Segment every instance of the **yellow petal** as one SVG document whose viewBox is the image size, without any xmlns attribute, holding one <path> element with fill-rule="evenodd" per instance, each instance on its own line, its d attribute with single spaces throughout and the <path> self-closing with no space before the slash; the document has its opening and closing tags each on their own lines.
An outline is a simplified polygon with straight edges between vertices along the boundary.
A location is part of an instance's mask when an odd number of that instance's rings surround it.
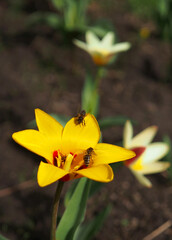
<svg viewBox="0 0 172 240">
<path fill-rule="evenodd" d="M 143 165 L 141 170 L 138 171 L 139 173 L 144 174 L 150 174 L 159 173 L 165 171 L 170 165 L 170 163 L 168 162 L 156 162 L 152 163 Z"/>
<path fill-rule="evenodd" d="M 48 141 L 47 137 L 38 131 L 34 130 L 26 130 L 18 132 L 17 132 L 12 135 L 12 137 L 17 143 L 31 151 L 43 157 L 51 162 L 52 162 L 53 158 L 53 153 L 57 148 L 56 142 L 52 140 L 50 142 L 50 138 Z"/>
<path fill-rule="evenodd" d="M 47 163 L 41 162 L 38 169 L 37 177 L 38 183 L 40 187 L 43 187 L 55 182 L 56 181 L 68 174 L 68 172 L 53 165 Z"/>
<path fill-rule="evenodd" d="M 129 164 L 129 168 L 135 171 L 139 171 L 143 169 L 143 159 L 142 154 L 139 158 L 132 163 L 131 164 L 130 166 Z"/>
<path fill-rule="evenodd" d="M 156 126 L 153 126 L 149 127 L 144 130 L 134 137 L 131 142 L 131 146 L 129 147 L 135 148 L 133 147 L 147 146 L 153 139 L 157 132 L 157 128 Z"/>
<path fill-rule="evenodd" d="M 55 137 L 59 142 L 61 139 L 61 137 L 63 128 L 61 124 L 59 123 L 52 117 L 50 115 L 39 109 L 35 109 L 35 112 L 36 120 L 39 131 L 48 137 Z"/>
<path fill-rule="evenodd" d="M 128 121 L 126 121 L 124 129 L 123 138 L 123 146 L 126 148 L 130 148 L 131 141 L 133 134 L 133 128 L 131 123 L 128 119 Z"/>
<path fill-rule="evenodd" d="M 96 181 L 103 182 L 108 182 L 112 181 L 114 176 L 113 173 L 112 168 L 108 165 L 98 165 L 100 166 L 96 166 L 80 170 L 76 171 L 76 173 L 83 176 Z"/>
<path fill-rule="evenodd" d="M 118 146 L 116 146 L 109 144 L 104 143 L 100 143 L 98 144 L 97 144 L 94 150 L 95 154 L 94 153 L 92 157 L 93 159 L 93 165 L 105 164 L 117 162 L 126 160 L 134 157 L 135 155 L 135 153 L 133 151 L 129 150 L 126 149 Z"/>
<path fill-rule="evenodd" d="M 148 178 L 141 174 L 135 171 L 132 171 L 135 176 L 140 183 L 141 184 L 146 187 L 151 188 L 152 186 L 152 184 Z"/>
<path fill-rule="evenodd" d="M 68 154 L 70 152 L 76 152 L 80 150 L 85 150 L 90 147 L 94 147 L 97 143 L 99 141 L 100 135 L 100 130 L 97 121 L 93 115 L 87 114 L 85 118 L 84 119 L 84 123 L 78 124 L 76 125 L 73 117 L 66 125 L 63 132 L 62 137 L 62 151 L 64 154 Z"/>
</svg>

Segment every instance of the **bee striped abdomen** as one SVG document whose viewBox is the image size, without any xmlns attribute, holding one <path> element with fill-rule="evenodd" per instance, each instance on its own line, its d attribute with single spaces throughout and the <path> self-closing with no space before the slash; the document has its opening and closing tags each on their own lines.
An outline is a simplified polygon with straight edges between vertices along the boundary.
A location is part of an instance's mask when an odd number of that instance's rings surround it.
<svg viewBox="0 0 172 240">
<path fill-rule="evenodd" d="M 91 157 L 91 155 L 87 154 L 83 156 L 85 157 L 82 159 L 84 159 L 84 163 L 87 167 L 89 165 Z"/>
</svg>

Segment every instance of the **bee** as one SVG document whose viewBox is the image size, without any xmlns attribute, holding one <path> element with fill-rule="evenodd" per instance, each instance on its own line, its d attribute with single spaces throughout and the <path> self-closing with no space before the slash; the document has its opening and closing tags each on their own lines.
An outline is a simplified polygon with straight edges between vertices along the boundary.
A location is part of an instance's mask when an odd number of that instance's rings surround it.
<svg viewBox="0 0 172 240">
<path fill-rule="evenodd" d="M 88 167 L 92 159 L 92 155 L 95 154 L 93 148 L 91 147 L 87 149 L 83 158 L 84 162 L 84 164 Z"/>
<path fill-rule="evenodd" d="M 74 121 L 76 125 L 82 124 L 84 127 L 85 123 L 85 120 L 84 119 L 86 116 L 86 112 L 87 111 L 83 110 L 81 112 L 77 114 L 74 118 Z"/>
</svg>

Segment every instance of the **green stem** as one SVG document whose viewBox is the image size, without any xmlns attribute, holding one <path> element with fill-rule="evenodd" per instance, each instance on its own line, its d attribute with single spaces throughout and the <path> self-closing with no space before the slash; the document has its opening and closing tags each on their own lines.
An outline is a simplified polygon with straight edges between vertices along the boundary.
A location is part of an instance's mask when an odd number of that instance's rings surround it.
<svg viewBox="0 0 172 240">
<path fill-rule="evenodd" d="M 100 83 L 100 80 L 104 77 L 105 71 L 104 67 L 102 67 L 98 66 L 97 69 L 95 80 L 95 84 L 97 91 Z"/>
<path fill-rule="evenodd" d="M 60 197 L 64 182 L 60 181 L 59 180 L 57 187 L 54 200 L 53 207 L 52 217 L 51 232 L 51 240 L 56 240 L 56 231 L 57 219 L 58 209 Z"/>
</svg>

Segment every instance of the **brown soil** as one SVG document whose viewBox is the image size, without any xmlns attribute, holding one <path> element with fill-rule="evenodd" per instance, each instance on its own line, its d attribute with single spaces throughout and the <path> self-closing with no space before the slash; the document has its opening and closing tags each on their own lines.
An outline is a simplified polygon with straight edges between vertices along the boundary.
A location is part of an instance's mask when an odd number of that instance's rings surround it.
<svg viewBox="0 0 172 240">
<path fill-rule="evenodd" d="M 0 4 L 0 98 L 0 142 L 1 156 L 0 179 L 0 232 L 10 239 L 17 240 L 30 240 L 49 239 L 51 208 L 55 185 L 44 188 L 39 188 L 35 180 L 31 187 L 27 184 L 22 190 L 2 193 L 2 189 L 10 188 L 22 182 L 32 179 L 36 174 L 40 158 L 14 143 L 11 138 L 12 133 L 27 128 L 27 123 L 34 119 L 34 108 L 40 108 L 47 112 L 73 116 L 80 108 L 80 93 L 84 82 L 85 66 L 91 66 L 89 56 L 81 50 L 72 45 L 65 45 L 59 32 L 46 27 L 25 28 L 23 22 L 28 18 L 29 14 L 37 9 L 53 9 L 48 4 L 41 5 L 41 1 L 26 1 L 22 12 L 13 12 L 8 1 L 2 0 Z M 160 126 L 156 140 L 161 140 L 164 134 L 172 138 L 172 130 L 171 126 L 172 118 L 171 104 L 172 100 L 172 91 L 171 84 L 161 81 L 166 78 L 167 65 L 171 57 L 171 46 L 157 39 L 154 29 L 150 38 L 142 41 L 138 35 L 139 29 L 146 24 L 125 9 L 125 1 L 118 1 L 112 8 L 110 4 L 104 5 L 102 0 L 100 4 L 95 3 L 90 6 L 89 12 L 93 19 L 97 17 L 108 17 L 116 27 L 119 39 L 123 41 L 130 41 L 133 47 L 128 53 L 124 53 L 119 56 L 116 63 L 109 67 L 108 75 L 102 80 L 100 88 L 101 101 L 99 118 L 115 115 L 124 115 L 137 121 L 136 133 L 146 127 L 152 125 Z M 156 228 L 172 218 L 172 187 L 166 173 L 150 176 L 153 183 L 153 189 L 146 189 L 140 185 L 126 168 L 120 168 L 115 174 L 114 181 L 106 185 L 89 201 L 87 219 L 89 219 L 96 214 L 110 201 L 114 206 L 104 226 L 94 239 L 98 240 L 130 240 L 142 239 Z M 103 131 L 104 141 L 114 144 L 122 139 L 122 127 L 113 127 Z M 172 228 L 169 228 L 155 239 L 160 240 L 167 240 L 172 239 Z"/>
</svg>

